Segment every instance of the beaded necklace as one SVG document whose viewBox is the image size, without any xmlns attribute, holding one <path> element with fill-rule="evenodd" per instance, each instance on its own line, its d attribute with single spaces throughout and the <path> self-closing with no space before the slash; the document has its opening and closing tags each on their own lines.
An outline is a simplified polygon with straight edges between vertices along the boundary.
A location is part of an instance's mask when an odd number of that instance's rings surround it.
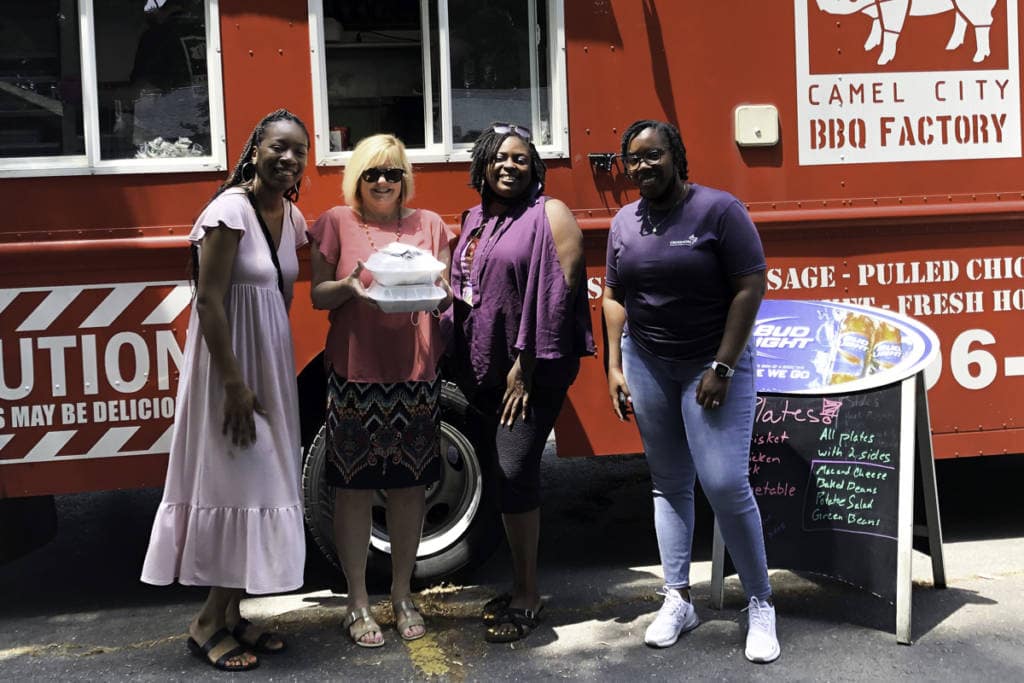
<svg viewBox="0 0 1024 683">
<path fill-rule="evenodd" d="M 359 223 L 365 234 L 372 251 L 377 251 L 377 248 L 372 238 L 366 221 L 361 211 L 357 213 L 359 219 Z M 395 241 L 400 242 L 402 234 L 402 212 L 400 207 L 395 234 Z"/>
</svg>

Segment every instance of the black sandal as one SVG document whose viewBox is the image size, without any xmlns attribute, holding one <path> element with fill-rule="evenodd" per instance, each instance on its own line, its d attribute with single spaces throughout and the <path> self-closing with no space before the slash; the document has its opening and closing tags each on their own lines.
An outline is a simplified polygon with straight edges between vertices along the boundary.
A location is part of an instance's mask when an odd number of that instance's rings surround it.
<svg viewBox="0 0 1024 683">
<path fill-rule="evenodd" d="M 543 604 L 536 610 L 508 607 L 497 616 L 495 622 L 486 629 L 485 640 L 492 643 L 508 643 L 517 641 L 525 637 L 539 625 Z M 509 630 L 510 625 L 515 632 Z"/>
<path fill-rule="evenodd" d="M 255 626 L 252 622 L 244 618 L 240 618 L 236 625 L 232 630 L 232 634 L 238 642 L 253 651 L 262 654 L 277 654 L 287 650 L 287 643 L 279 633 L 273 632 L 263 632 L 254 640 L 246 639 L 245 635 L 247 631 Z M 269 642 L 275 639 L 280 643 L 280 647 L 274 648 L 269 646 Z"/>
<path fill-rule="evenodd" d="M 482 609 L 481 615 L 482 621 L 486 624 L 491 624 L 496 623 L 501 615 L 510 605 L 512 598 L 512 594 L 507 592 L 499 595 L 486 602 Z"/>
<path fill-rule="evenodd" d="M 224 639 L 233 637 L 226 628 L 221 628 L 211 635 L 204 644 L 200 645 L 194 638 L 188 637 L 187 646 L 190 653 L 218 670 L 233 672 L 247 671 L 259 667 L 259 658 L 248 664 L 238 665 L 232 665 L 228 663 L 231 659 L 250 652 L 247 648 L 241 645 L 226 652 L 215 661 L 209 658 L 209 653 L 221 643 Z"/>
</svg>

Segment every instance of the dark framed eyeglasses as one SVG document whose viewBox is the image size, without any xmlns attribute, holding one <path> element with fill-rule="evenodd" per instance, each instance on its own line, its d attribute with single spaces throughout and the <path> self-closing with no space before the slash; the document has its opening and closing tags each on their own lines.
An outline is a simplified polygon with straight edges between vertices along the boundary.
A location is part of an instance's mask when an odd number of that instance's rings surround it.
<svg viewBox="0 0 1024 683">
<path fill-rule="evenodd" d="M 506 134 L 514 134 L 522 138 L 529 143 L 532 139 L 532 132 L 528 128 L 511 123 L 497 123 L 492 126 L 492 130 L 496 133 L 503 135 Z"/>
<path fill-rule="evenodd" d="M 650 165 L 658 165 L 665 154 L 666 150 L 659 148 L 652 148 L 640 153 L 629 153 L 624 156 L 624 160 L 627 167 L 632 168 L 639 166 L 642 161 L 646 161 Z"/>
<path fill-rule="evenodd" d="M 386 181 L 390 183 L 400 182 L 405 174 L 405 170 L 400 168 L 369 168 L 364 171 L 361 176 L 362 180 L 367 183 L 377 183 L 382 175 Z"/>
</svg>

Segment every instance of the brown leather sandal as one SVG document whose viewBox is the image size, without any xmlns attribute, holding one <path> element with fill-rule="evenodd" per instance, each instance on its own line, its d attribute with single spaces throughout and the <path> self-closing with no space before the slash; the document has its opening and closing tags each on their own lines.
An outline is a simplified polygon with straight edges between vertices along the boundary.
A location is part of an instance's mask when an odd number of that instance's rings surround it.
<svg viewBox="0 0 1024 683">
<path fill-rule="evenodd" d="M 238 664 L 236 659 L 244 654 L 251 654 L 245 646 L 240 645 L 226 652 L 215 660 L 211 658 L 210 652 L 226 639 L 233 637 L 226 628 L 221 628 L 209 637 L 206 642 L 200 645 L 194 638 L 189 637 L 186 642 L 188 650 L 191 654 L 215 668 L 222 671 L 248 671 L 259 667 L 259 659 L 255 657 L 251 662 Z"/>
<path fill-rule="evenodd" d="M 284 652 L 287 648 L 287 643 L 279 633 L 268 631 L 261 632 L 259 628 L 250 621 L 241 617 L 232 630 L 233 637 L 242 645 L 259 654 L 278 654 Z M 255 638 L 249 637 L 252 630 L 258 633 Z"/>
</svg>

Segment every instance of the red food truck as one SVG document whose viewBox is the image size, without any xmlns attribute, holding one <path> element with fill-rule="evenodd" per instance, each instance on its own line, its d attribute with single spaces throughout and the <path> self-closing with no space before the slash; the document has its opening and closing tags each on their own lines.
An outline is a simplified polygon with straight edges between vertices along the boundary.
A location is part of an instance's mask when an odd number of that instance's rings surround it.
<svg viewBox="0 0 1024 683">
<path fill-rule="evenodd" d="M 664 0 L 393 0 L 42 0 L 4 5 L 0 22 L 0 187 L 7 215 L 0 232 L 0 553 L 14 555 L 51 531 L 53 494 L 161 485 L 190 300 L 185 235 L 262 115 L 283 105 L 305 119 L 314 137 L 299 207 L 310 221 L 340 200 L 340 180 L 352 145 L 367 134 L 388 130 L 404 138 L 416 169 L 417 205 L 438 211 L 451 223 L 477 199 L 466 178 L 471 140 L 493 120 L 528 124 L 549 167 L 547 190 L 570 205 L 585 233 L 587 280 L 599 353 L 585 362 L 555 431 L 562 457 L 640 452 L 635 427 L 611 419 L 603 366 L 600 310 L 607 231 L 616 209 L 637 197 L 616 154 L 621 132 L 637 118 L 662 118 L 680 125 L 694 181 L 732 191 L 745 202 L 760 230 L 769 262 L 769 297 L 864 303 L 916 317 L 937 332 L 943 353 L 929 393 L 935 457 L 948 458 L 1024 452 L 1019 395 L 1024 387 L 1024 351 L 1018 330 L 1024 305 L 1024 162 L 1021 158 L 1021 81 L 1018 0 L 796 0 L 778 3 L 686 3 Z M 418 574 L 435 577 L 470 562 L 497 536 L 478 462 L 460 427 L 465 401 L 446 387 L 443 432 L 444 477 L 430 490 Z M 321 488 L 322 348 L 328 321 L 308 303 L 309 271 L 306 254 L 292 315 L 303 427 L 308 516 L 313 536 L 330 550 L 330 498 Z M 753 331 L 758 349 L 771 349 L 785 333 L 766 321 Z M 373 553 L 389 551 L 383 515 L 375 515 Z"/>
</svg>

